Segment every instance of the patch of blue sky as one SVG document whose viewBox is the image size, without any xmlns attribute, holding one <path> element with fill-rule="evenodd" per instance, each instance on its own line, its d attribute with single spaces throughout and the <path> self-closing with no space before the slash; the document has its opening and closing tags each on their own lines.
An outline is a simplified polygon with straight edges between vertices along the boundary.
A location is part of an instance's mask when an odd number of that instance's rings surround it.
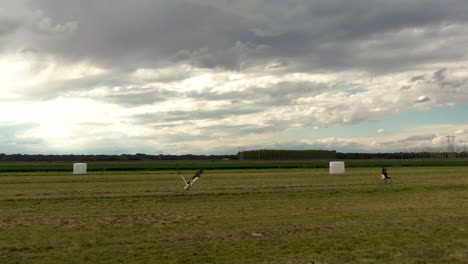
<svg viewBox="0 0 468 264">
<path fill-rule="evenodd" d="M 3 124 L 5 125 L 0 124 L 0 136 L 9 137 L 13 137 L 17 134 L 23 132 L 24 132 L 37 126 L 37 124 L 34 124 L 28 123 L 26 124 Z"/>
<path fill-rule="evenodd" d="M 354 87 L 344 83 L 340 83 L 332 87 L 332 91 L 337 92 L 345 92 L 351 95 L 353 95 L 365 92 L 367 91 L 366 89 L 359 87 Z"/>
<path fill-rule="evenodd" d="M 379 120 L 374 120 L 353 124 L 346 124 L 323 128 L 315 129 L 310 127 L 304 128 L 291 129 L 287 134 L 289 136 L 293 135 L 300 138 L 326 138 L 330 137 L 347 138 L 375 137 L 380 135 L 376 132 L 380 129 L 384 129 L 384 135 L 389 135 L 412 130 L 418 127 L 441 124 L 468 124 L 468 104 L 457 104 L 459 105 L 437 107 L 424 111 L 412 111 L 399 113 L 385 117 Z"/>
</svg>

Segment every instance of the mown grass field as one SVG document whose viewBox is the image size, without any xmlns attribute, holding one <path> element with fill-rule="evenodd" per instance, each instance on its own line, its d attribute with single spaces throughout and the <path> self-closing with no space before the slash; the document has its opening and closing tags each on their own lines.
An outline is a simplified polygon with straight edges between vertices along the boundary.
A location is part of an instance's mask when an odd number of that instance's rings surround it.
<svg viewBox="0 0 468 264">
<path fill-rule="evenodd" d="M 391 167 L 392 184 L 379 183 L 379 168 L 350 168 L 345 175 L 329 175 L 328 170 L 319 168 L 207 170 L 187 196 L 182 194 L 182 183 L 175 171 L 166 170 L 148 171 L 94 171 L 86 175 L 73 175 L 69 172 L 0 172 L 0 263 L 468 263 L 468 167 Z M 184 175 L 190 175 L 194 170 L 183 170 Z"/>
<path fill-rule="evenodd" d="M 296 160 L 282 161 L 230 160 L 202 160 L 198 161 L 190 160 L 149 160 L 147 161 L 97 161 L 87 162 L 88 166 L 88 171 L 131 171 L 154 170 L 164 170 L 173 171 L 179 169 L 196 169 L 200 168 L 211 169 L 289 169 L 312 168 L 329 168 L 329 160 Z M 384 166 L 389 167 L 424 166 L 468 166 L 468 159 L 456 159 L 452 160 L 444 159 L 368 159 L 357 160 L 345 160 L 347 168 L 378 167 Z M 73 162 L 53 161 L 47 162 L 43 161 L 29 162 L 23 162 L 0 162 L 0 172 L 22 172 L 55 171 L 68 172 L 73 169 Z"/>
</svg>

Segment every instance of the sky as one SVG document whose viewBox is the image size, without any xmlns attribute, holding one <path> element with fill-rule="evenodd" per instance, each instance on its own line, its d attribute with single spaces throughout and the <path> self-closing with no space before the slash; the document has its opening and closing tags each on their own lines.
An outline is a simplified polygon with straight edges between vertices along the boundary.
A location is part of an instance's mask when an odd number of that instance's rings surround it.
<svg viewBox="0 0 468 264">
<path fill-rule="evenodd" d="M 0 153 L 45 154 L 189 154 L 233 154 L 245 149 L 328 149 L 343 152 L 384 152 L 443 149 L 446 145 L 446 135 L 455 136 L 455 144 L 460 147 L 468 145 L 468 4 L 465 0 L 326 0 L 172 0 L 164 1 L 142 0 L 17 0 L 0 2 Z"/>
</svg>

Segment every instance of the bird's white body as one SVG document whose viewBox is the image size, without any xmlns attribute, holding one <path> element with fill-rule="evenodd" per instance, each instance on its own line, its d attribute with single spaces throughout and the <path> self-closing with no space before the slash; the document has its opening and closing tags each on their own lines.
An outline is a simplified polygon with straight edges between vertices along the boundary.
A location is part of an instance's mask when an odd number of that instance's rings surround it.
<svg viewBox="0 0 468 264">
<path fill-rule="evenodd" d="M 184 190 L 187 192 L 188 192 L 194 183 L 196 181 L 197 181 L 203 172 L 203 170 L 199 170 L 192 178 L 191 180 L 187 181 L 183 175 L 182 174 L 181 175 L 179 170 L 179 174 L 179 175 L 184 182 L 185 184 Z"/>
</svg>

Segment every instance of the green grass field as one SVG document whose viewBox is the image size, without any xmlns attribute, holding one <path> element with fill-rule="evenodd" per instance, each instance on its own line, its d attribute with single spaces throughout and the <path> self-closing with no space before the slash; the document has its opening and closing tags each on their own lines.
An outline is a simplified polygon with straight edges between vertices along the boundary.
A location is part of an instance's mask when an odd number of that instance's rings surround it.
<svg viewBox="0 0 468 264">
<path fill-rule="evenodd" d="M 391 167 L 389 171 L 393 182 L 384 185 L 378 181 L 379 167 L 349 168 L 345 175 L 329 175 L 325 168 L 207 170 L 187 196 L 182 194 L 182 183 L 174 170 L 142 171 L 94 171 L 87 175 L 73 175 L 69 172 L 0 172 L 0 263 L 468 263 L 468 167 L 440 167 Z M 186 169 L 182 172 L 188 176 L 195 171 Z"/>
<path fill-rule="evenodd" d="M 148 160 L 146 161 L 115 161 L 87 162 L 88 166 L 88 171 L 132 171 L 155 170 L 164 170 L 173 171 L 179 169 L 196 169 L 200 168 L 211 169 L 288 169 L 311 168 L 329 168 L 329 160 L 311 160 L 283 161 L 223 160 L 202 160 L 198 161 L 188 160 Z M 379 167 L 383 166 L 390 167 L 423 166 L 468 166 L 468 159 L 455 159 L 453 160 L 445 159 L 367 159 L 355 160 L 345 160 L 347 168 Z M 0 162 L 0 172 L 38 172 L 51 171 L 70 172 L 73 168 L 73 162 L 53 161 L 49 162 L 41 161 L 35 162 Z"/>
</svg>

